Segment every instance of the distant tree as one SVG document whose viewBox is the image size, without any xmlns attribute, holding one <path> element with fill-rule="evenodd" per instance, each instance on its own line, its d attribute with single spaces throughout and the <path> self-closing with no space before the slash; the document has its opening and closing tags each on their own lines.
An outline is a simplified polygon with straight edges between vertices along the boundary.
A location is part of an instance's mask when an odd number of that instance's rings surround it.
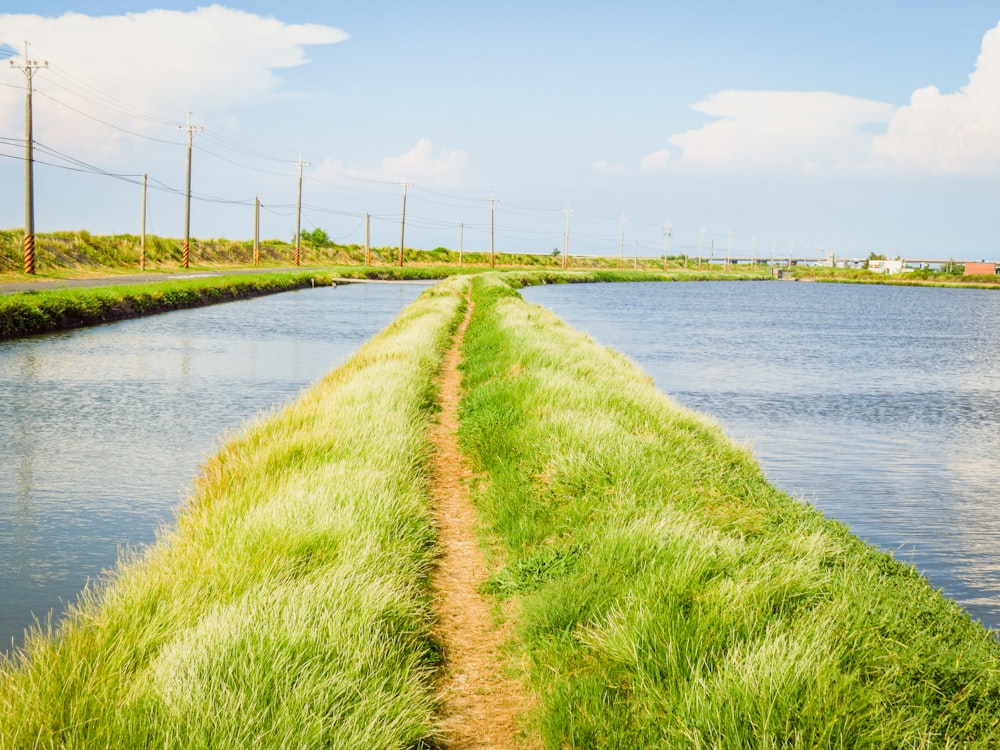
<svg viewBox="0 0 1000 750">
<path fill-rule="evenodd" d="M 327 233 L 322 229 L 318 227 L 311 231 L 302 231 L 301 236 L 302 240 L 313 247 L 326 247 L 331 245 L 332 243 Z"/>
<path fill-rule="evenodd" d="M 950 261 L 941 265 L 940 272 L 944 274 L 957 275 L 964 275 L 964 264 L 953 261 Z"/>
<path fill-rule="evenodd" d="M 550 255 L 553 257 L 557 257 L 561 255 L 561 251 L 557 248 L 553 248 L 553 249 Z"/>
</svg>

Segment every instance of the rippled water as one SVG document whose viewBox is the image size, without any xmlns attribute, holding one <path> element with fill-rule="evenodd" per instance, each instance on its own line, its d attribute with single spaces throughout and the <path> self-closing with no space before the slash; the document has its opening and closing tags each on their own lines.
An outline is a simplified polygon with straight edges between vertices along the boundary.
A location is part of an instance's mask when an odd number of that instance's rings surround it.
<svg viewBox="0 0 1000 750">
<path fill-rule="evenodd" d="M 325 374 L 389 322 L 425 288 L 420 285 L 362 285 L 299 291 L 0 344 L 0 648 L 20 642 L 24 627 L 75 600 L 85 583 L 114 565 L 120 549 L 150 543 L 160 525 L 171 522 L 204 458 L 218 447 L 224 436 L 261 411 L 291 400 L 307 385 Z"/>
<path fill-rule="evenodd" d="M 750 444 L 769 477 L 779 486 L 849 525 L 855 533 L 913 563 L 931 582 L 989 627 L 1000 630 L 1000 293 L 990 291 L 800 283 L 734 282 L 727 283 L 619 284 L 538 287 L 522 290 L 526 300 L 549 307 L 573 326 L 631 357 L 667 392 L 683 404 L 716 417 L 733 439 Z"/>
</svg>

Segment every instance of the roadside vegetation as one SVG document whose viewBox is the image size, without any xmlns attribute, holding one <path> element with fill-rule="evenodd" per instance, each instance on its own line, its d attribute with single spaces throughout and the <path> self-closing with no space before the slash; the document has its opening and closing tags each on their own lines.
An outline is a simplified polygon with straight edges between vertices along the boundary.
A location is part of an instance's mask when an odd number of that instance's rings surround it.
<svg viewBox="0 0 1000 750">
<path fill-rule="evenodd" d="M 844 527 L 770 486 L 750 454 L 730 442 L 715 424 L 670 402 L 627 360 L 571 330 L 547 311 L 526 304 L 504 279 L 485 275 L 474 280 L 475 314 L 464 341 L 464 398 L 460 411 L 460 441 L 476 476 L 474 491 L 495 570 L 485 587 L 515 620 L 511 659 L 530 663 L 530 683 L 540 699 L 534 724 L 550 748 L 985 748 L 1000 745 L 1000 643 L 910 568 L 860 541 Z"/>
<path fill-rule="evenodd" d="M 432 249 L 405 248 L 403 269 L 398 267 L 398 246 L 370 247 L 368 265 L 364 247 L 357 244 L 338 244 L 321 227 L 302 232 L 300 265 L 309 268 L 338 268 L 378 278 L 414 268 L 437 269 L 440 278 L 457 273 L 479 272 L 491 268 L 489 252 L 469 251 L 462 253 L 442 246 Z M 84 231 L 56 232 L 36 236 L 37 278 L 56 278 L 133 273 L 139 269 L 140 237 L 131 234 L 100 236 Z M 693 280 L 703 277 L 740 279 L 771 278 L 772 268 L 763 260 L 754 264 L 745 259 L 730 264 L 687 255 L 668 256 L 666 266 L 662 257 L 623 257 L 613 252 L 606 256 L 571 256 L 567 259 L 570 270 L 635 271 L 646 274 L 662 272 Z M 783 270 L 786 279 L 891 285 L 937 285 L 996 289 L 1000 284 L 1000 276 L 965 276 L 962 263 L 949 263 L 938 269 L 925 268 L 899 275 L 886 275 L 862 269 L 797 265 Z M 215 270 L 253 266 L 253 243 L 245 240 L 198 238 L 192 240 L 191 263 L 192 270 Z M 177 271 L 181 265 L 182 240 L 146 235 L 146 271 L 151 274 Z M 0 229 L 0 281 L 24 281 L 27 277 L 23 273 L 22 231 Z M 495 253 L 495 268 L 562 271 L 563 259 L 557 247 L 548 253 Z M 294 242 L 268 238 L 260 242 L 260 267 L 267 269 L 288 268 L 293 264 Z M 871 257 L 885 259 L 873 253 Z"/>
<path fill-rule="evenodd" d="M 435 547 L 428 493 L 429 425 L 435 415 L 434 378 L 464 306 L 461 279 L 428 290 L 383 332 L 286 410 L 257 422 L 232 439 L 207 465 L 176 525 L 143 554 L 123 562 L 109 579 L 85 594 L 56 632 L 30 633 L 22 652 L 0 662 L 0 747 L 7 748 L 408 748 L 431 747 L 435 737 L 433 678 L 440 659 L 430 635 L 431 619 L 427 581 Z"/>
<path fill-rule="evenodd" d="M 57 232 L 36 236 L 37 277 L 63 278 L 84 275 L 105 275 L 138 271 L 140 255 L 140 238 L 135 235 L 96 236 L 83 230 L 76 232 Z M 370 247 L 370 264 L 365 267 L 365 251 L 363 245 L 334 243 L 321 228 L 303 232 L 301 247 L 301 265 L 311 268 L 360 267 L 372 272 L 398 266 L 398 247 Z M 191 268 L 201 270 L 252 266 L 253 247 L 250 241 L 219 239 L 192 239 Z M 479 271 L 490 268 L 489 252 L 455 250 L 439 247 L 432 249 L 405 248 L 404 266 L 449 268 L 452 272 Z M 153 273 L 178 270 L 182 256 L 181 240 L 146 235 L 146 272 Z M 22 232 L 13 230 L 0 230 L 0 280 L 21 281 L 27 278 L 23 273 Z M 701 264 L 682 255 L 668 258 L 667 270 L 673 272 L 724 272 L 744 277 L 770 275 L 765 267 L 746 264 L 729 266 Z M 500 268 L 562 269 L 562 256 L 556 251 L 550 254 L 495 253 L 495 265 Z M 294 243 L 269 238 L 260 242 L 260 264 L 262 268 L 286 268 L 293 264 Z M 618 270 L 620 257 L 569 256 L 569 266 L 575 269 Z M 652 272 L 665 270 L 661 258 L 624 258 L 624 269 Z"/>
</svg>

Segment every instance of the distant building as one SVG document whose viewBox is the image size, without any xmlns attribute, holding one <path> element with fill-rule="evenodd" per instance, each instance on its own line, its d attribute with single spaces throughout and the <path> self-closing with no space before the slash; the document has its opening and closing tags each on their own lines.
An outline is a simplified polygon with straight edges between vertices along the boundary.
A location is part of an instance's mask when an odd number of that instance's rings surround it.
<svg viewBox="0 0 1000 750">
<path fill-rule="evenodd" d="M 899 274 L 912 270 L 905 267 L 903 259 L 870 259 L 868 262 L 868 270 L 875 273 L 890 274 Z"/>
<path fill-rule="evenodd" d="M 964 271 L 965 275 L 1000 275 L 1000 264 L 996 263 L 978 262 L 966 262 Z"/>
</svg>

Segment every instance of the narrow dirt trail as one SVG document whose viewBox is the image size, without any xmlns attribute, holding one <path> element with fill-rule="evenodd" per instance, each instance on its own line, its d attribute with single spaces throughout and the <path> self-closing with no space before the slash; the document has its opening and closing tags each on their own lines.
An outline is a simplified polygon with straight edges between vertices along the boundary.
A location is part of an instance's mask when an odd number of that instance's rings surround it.
<svg viewBox="0 0 1000 750">
<path fill-rule="evenodd" d="M 516 718 L 529 704 L 519 683 L 504 677 L 500 647 L 509 631 L 494 624 L 490 604 L 476 589 L 489 574 L 476 535 L 476 514 L 463 479 L 470 475 L 457 443 L 457 409 L 460 396 L 460 346 L 473 310 L 470 298 L 466 315 L 445 358 L 439 382 L 441 413 L 431 437 L 435 449 L 432 484 L 441 553 L 431 579 L 438 622 L 436 634 L 444 650 L 445 670 L 438 685 L 442 703 L 443 747 L 453 750 L 480 749 L 507 749 L 528 746 L 519 736 Z"/>
</svg>

